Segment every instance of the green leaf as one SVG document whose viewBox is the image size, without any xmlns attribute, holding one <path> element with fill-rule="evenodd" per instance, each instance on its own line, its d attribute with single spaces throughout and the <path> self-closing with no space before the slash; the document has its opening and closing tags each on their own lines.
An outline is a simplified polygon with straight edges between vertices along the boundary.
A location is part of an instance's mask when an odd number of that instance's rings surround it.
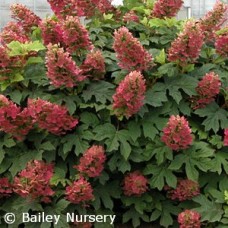
<svg viewBox="0 0 228 228">
<path fill-rule="evenodd" d="M 169 168 L 169 169 L 174 170 L 178 170 L 183 166 L 181 165 L 185 164 L 185 169 L 188 179 L 192 180 L 197 181 L 199 176 L 199 172 L 198 169 L 203 170 L 201 171 L 206 172 L 211 169 L 213 165 L 213 161 L 211 157 L 215 156 L 214 155 L 214 149 L 210 148 L 208 143 L 202 142 L 195 142 L 191 147 L 183 152 L 183 154 L 178 154 L 180 155 L 175 156 L 174 160 L 170 163 Z"/>
<path fill-rule="evenodd" d="M 215 157 L 213 161 L 213 166 L 211 170 L 211 171 L 216 172 L 220 175 L 224 169 L 227 175 L 228 173 L 228 153 L 226 152 L 218 151 L 215 155 Z"/>
<path fill-rule="evenodd" d="M 170 77 L 173 77 L 177 75 L 178 74 L 178 70 L 174 63 L 167 63 L 163 65 L 158 68 L 158 73 L 162 76 L 168 75 L 166 76 Z"/>
<path fill-rule="evenodd" d="M 118 150 L 119 146 L 120 146 L 121 153 L 126 160 L 129 156 L 131 151 L 131 148 L 128 142 L 126 141 L 130 139 L 130 136 L 129 131 L 125 130 L 121 130 L 119 131 L 112 125 L 108 123 L 105 123 L 107 124 L 97 126 L 94 130 L 94 131 L 96 134 L 94 140 L 100 141 L 105 139 L 105 143 L 107 146 L 107 151 L 110 152 L 116 150 Z"/>
<path fill-rule="evenodd" d="M 214 202 L 207 199 L 205 195 L 200 195 L 198 196 L 193 198 L 192 200 L 197 203 L 201 205 L 200 206 L 193 209 L 195 210 L 201 214 L 201 221 L 209 221 L 210 223 L 220 221 L 224 212 L 223 213 L 222 206 L 223 205 Z"/>
<path fill-rule="evenodd" d="M 26 46 L 28 51 L 33 51 L 37 52 L 43 50 L 45 50 L 46 49 L 44 45 L 39 41 L 33 41 L 35 42 L 31 42 L 27 44 L 25 44 Z"/>
<path fill-rule="evenodd" d="M 220 128 L 224 129 L 228 127 L 228 120 L 227 122 L 228 116 L 228 112 L 221 108 L 214 102 L 204 107 L 206 108 L 196 110 L 195 113 L 201 117 L 206 117 L 206 119 L 201 123 L 205 126 L 205 130 L 208 131 L 212 129 L 216 134 L 218 132 Z"/>
<path fill-rule="evenodd" d="M 131 134 L 130 135 L 131 138 L 135 143 L 136 141 L 141 135 L 141 129 L 139 124 L 133 121 L 130 121 L 128 124 L 128 129 Z"/>
<path fill-rule="evenodd" d="M 148 164 L 144 170 L 144 174 L 146 175 L 153 174 L 152 178 L 150 178 L 149 182 L 151 187 L 153 188 L 157 188 L 158 190 L 162 190 L 165 185 L 165 181 L 166 179 L 166 183 L 171 187 L 175 188 L 177 183 L 177 179 L 175 175 L 172 172 L 172 171 L 163 165 L 160 166 Z"/>
<path fill-rule="evenodd" d="M 153 89 L 148 89 L 145 96 L 145 101 L 144 99 L 145 104 L 148 104 L 154 107 L 159 107 L 163 105 L 163 101 L 164 102 L 168 101 L 166 92 L 166 88 L 164 84 L 162 83 L 157 83 L 151 88 Z"/>
<path fill-rule="evenodd" d="M 94 96 L 97 102 L 101 102 L 103 104 L 107 103 L 106 102 L 106 100 L 111 101 L 112 99 L 112 95 L 114 94 L 114 90 L 115 86 L 112 84 L 108 82 L 104 81 L 97 81 L 99 82 L 95 82 L 91 83 L 85 91 L 83 91 L 82 97 L 84 98 L 85 102 L 87 102 L 92 99 L 93 95 Z"/>
<path fill-rule="evenodd" d="M 156 62 L 160 63 L 161 65 L 165 64 L 166 58 L 165 50 L 163 49 L 162 49 L 159 54 L 159 55 L 156 56 L 155 61 Z"/>
</svg>

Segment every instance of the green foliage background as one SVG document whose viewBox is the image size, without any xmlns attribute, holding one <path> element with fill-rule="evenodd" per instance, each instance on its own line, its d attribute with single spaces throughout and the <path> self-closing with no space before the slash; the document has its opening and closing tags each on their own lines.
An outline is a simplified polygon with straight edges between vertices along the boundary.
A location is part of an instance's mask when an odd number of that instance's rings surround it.
<svg viewBox="0 0 228 228">
<path fill-rule="evenodd" d="M 6 200 L 0 199 L 0 215 L 10 212 L 15 212 L 17 216 L 17 222 L 9 227 L 18 227 L 22 211 L 35 213 L 43 211 L 48 214 L 62 214 L 61 221 L 56 227 L 68 227 L 64 220 L 64 213 L 74 211 L 79 213 L 98 214 L 117 214 L 116 223 L 127 223 L 136 228 L 143 222 L 154 224 L 158 224 L 162 227 L 177 227 L 177 216 L 183 209 L 193 209 L 201 213 L 201 220 L 204 227 L 214 227 L 223 228 L 228 227 L 227 193 L 228 189 L 228 147 L 223 147 L 223 129 L 228 128 L 228 113 L 227 109 L 228 95 L 228 61 L 215 53 L 214 44 L 204 44 L 199 58 L 195 64 L 188 65 L 184 69 L 173 63 L 167 61 L 167 50 L 182 28 L 184 22 L 174 19 L 150 19 L 149 15 L 152 7 L 151 3 L 142 4 L 135 0 L 124 0 L 124 6 L 119 7 L 122 13 L 134 9 L 140 17 L 140 23 L 131 22 L 127 24 L 115 18 L 110 14 L 99 15 L 88 22 L 86 26 L 95 47 L 101 49 L 105 58 L 106 70 L 105 79 L 98 81 L 86 81 L 72 89 L 57 89 L 50 85 L 46 75 L 46 70 L 44 62 L 46 48 L 42 45 L 42 41 L 39 35 L 39 28 L 35 29 L 32 35 L 34 42 L 30 44 L 10 43 L 11 56 L 25 55 L 32 50 L 39 51 L 39 57 L 33 57 L 29 58 L 24 68 L 12 75 L 12 81 L 5 83 L 1 82 L 1 93 L 8 96 L 12 101 L 23 107 L 28 97 L 45 99 L 54 103 L 66 105 L 71 115 L 79 118 L 80 123 L 72 132 L 60 137 L 45 132 L 31 131 L 24 142 L 19 142 L 13 139 L 8 135 L 1 133 L 0 148 L 0 177 L 7 176 L 12 180 L 15 175 L 25 167 L 27 162 L 34 159 L 42 159 L 46 161 L 55 163 L 55 173 L 51 183 L 56 193 L 52 203 L 46 205 L 39 202 L 30 202 L 15 195 Z M 118 67 L 116 58 L 112 47 L 114 30 L 122 26 L 126 26 L 148 51 L 153 54 L 155 65 L 151 71 L 142 72 L 148 83 L 145 103 L 138 114 L 127 120 L 119 120 L 111 114 L 112 97 L 118 84 L 128 73 Z M 89 180 L 94 188 L 95 199 L 88 208 L 72 205 L 64 199 L 64 190 L 67 184 L 75 179 L 76 170 L 71 167 L 78 163 L 83 152 L 93 144 L 103 145 L 106 151 L 107 159 L 104 170 L 99 178 Z M 177 152 L 171 150 L 159 139 L 170 115 L 185 115 L 194 134 L 194 143 L 189 149 Z M 221 90 L 215 101 L 203 108 L 194 111 L 191 107 L 189 98 L 196 94 L 195 89 L 199 80 L 209 71 L 213 71 L 219 75 L 222 82 Z M 179 202 L 168 199 L 163 188 L 165 184 L 175 188 L 178 177 L 188 178 L 199 182 L 201 194 L 190 201 Z M 121 186 L 125 173 L 138 169 L 149 179 L 150 188 L 148 192 L 139 197 L 124 197 Z M 50 223 L 42 224 L 25 224 L 25 227 L 51 227 Z M 85 56 L 75 57 L 77 63 L 82 63 Z M 98 224 L 94 227 L 109 227 L 110 224 Z M 6 227 L 2 219 L 0 226 Z"/>
</svg>

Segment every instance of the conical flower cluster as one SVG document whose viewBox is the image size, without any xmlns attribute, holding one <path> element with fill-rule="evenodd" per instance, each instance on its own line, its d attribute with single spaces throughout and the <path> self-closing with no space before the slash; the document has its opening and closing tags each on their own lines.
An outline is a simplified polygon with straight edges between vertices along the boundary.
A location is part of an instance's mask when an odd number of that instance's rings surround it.
<svg viewBox="0 0 228 228">
<path fill-rule="evenodd" d="M 8 197 L 12 195 L 11 194 L 13 193 L 12 183 L 11 185 L 8 179 L 9 178 L 4 177 L 2 178 L 0 178 L 0 199 L 4 197 Z"/>
<path fill-rule="evenodd" d="M 176 116 L 172 115 L 169 120 L 166 127 L 163 130 L 163 135 L 161 139 L 167 146 L 173 150 L 178 150 L 187 149 L 191 144 L 193 140 L 191 133 L 191 129 L 190 128 L 188 122 L 185 118 L 186 117 L 181 117 L 178 115 Z"/>
<path fill-rule="evenodd" d="M 79 179 L 75 181 L 70 185 L 66 187 L 66 192 L 65 192 L 67 200 L 74 204 L 86 203 L 94 198 L 92 186 L 91 185 L 85 178 L 81 177 Z"/>
<path fill-rule="evenodd" d="M 21 108 L 17 106 L 12 101 L 8 100 L 5 96 L 1 95 L 0 96 L 0 130 L 11 135 L 17 139 L 18 140 L 23 140 L 24 138 L 33 127 L 34 121 L 32 117 L 31 117 L 27 108 L 21 111 Z"/>
<path fill-rule="evenodd" d="M 104 77 L 105 71 L 105 61 L 101 51 L 97 50 L 93 50 L 88 54 L 87 55 L 85 60 L 81 66 L 80 67 L 80 68 L 85 76 L 89 77 L 94 80 L 98 80 Z"/>
<path fill-rule="evenodd" d="M 224 146 L 228 146 L 228 128 L 224 130 Z"/>
<path fill-rule="evenodd" d="M 135 70 L 139 71 L 146 70 L 152 65 L 152 55 L 147 51 L 146 51 L 138 40 L 138 39 L 134 38 L 131 32 L 125 27 L 120 28 L 114 32 L 114 42 L 113 47 L 116 53 L 116 54 L 120 68 L 125 69 L 130 71 Z"/>
<path fill-rule="evenodd" d="M 159 18 L 163 18 L 168 17 L 168 18 L 175 17 L 178 12 L 182 6 L 183 4 L 183 0 L 158 0 L 156 1 L 155 1 L 152 13 L 152 16 Z"/>
<path fill-rule="evenodd" d="M 145 82 L 145 80 L 140 72 L 134 71 L 130 73 L 120 82 L 120 83 L 116 90 L 116 92 L 113 96 L 113 109 L 115 114 L 119 117 L 120 117 L 124 116 L 128 118 L 137 113 L 143 105 L 143 101 L 145 96 L 146 87 Z"/>
<path fill-rule="evenodd" d="M 200 194 L 200 190 L 199 185 L 198 183 L 188 179 L 179 179 L 177 185 L 175 189 L 169 188 L 171 187 L 166 187 L 165 189 L 167 192 L 168 198 L 172 199 L 173 200 L 177 200 L 181 201 L 190 200 L 194 197 Z"/>
<path fill-rule="evenodd" d="M 194 109 L 203 108 L 208 104 L 214 101 L 216 95 L 218 95 L 220 90 L 221 82 L 219 76 L 213 72 L 209 72 L 211 73 L 207 73 L 198 84 L 196 91 L 198 95 L 194 97 L 193 97 L 192 101 L 194 106 Z"/>
<path fill-rule="evenodd" d="M 188 64 L 194 63 L 199 56 L 203 43 L 204 36 L 203 33 L 199 27 L 193 20 L 189 21 L 185 24 L 183 32 L 181 32 L 178 36 L 171 44 L 171 46 L 168 51 L 168 60 L 172 62 L 176 62 L 180 65 L 184 66 Z"/>
<path fill-rule="evenodd" d="M 34 118 L 40 129 L 44 129 L 55 135 L 61 135 L 72 129 L 78 124 L 78 120 L 69 115 L 66 107 L 57 105 L 41 99 L 28 99 L 28 107 L 30 115 Z"/>
<path fill-rule="evenodd" d="M 2 30 L 0 34 L 0 43 L 3 43 L 1 44 L 6 45 L 13 41 L 19 41 L 21 43 L 29 42 L 30 41 L 29 37 L 28 37 L 20 24 L 15 22 L 8 22 L 4 28 Z"/>
<path fill-rule="evenodd" d="M 16 4 L 11 5 L 10 9 L 11 9 L 12 14 L 12 18 L 13 18 L 18 21 L 18 22 L 23 28 L 26 32 L 29 32 L 33 26 L 37 26 L 37 28 L 40 22 L 41 22 L 41 18 L 39 17 L 35 14 L 29 9 L 25 6 L 21 4 L 16 3 Z"/>
<path fill-rule="evenodd" d="M 86 29 L 80 22 L 79 18 L 75 16 L 67 16 L 65 20 L 63 20 L 61 24 L 61 28 L 63 32 L 62 35 L 63 41 L 66 46 L 67 51 L 70 53 L 77 52 L 75 53 L 80 53 L 80 51 L 85 50 L 92 50 L 93 48 L 93 46 L 90 40 L 88 31 Z"/>
<path fill-rule="evenodd" d="M 61 87 L 61 86 L 70 88 L 75 86 L 86 78 L 82 74 L 82 72 L 73 60 L 69 53 L 64 51 L 65 50 L 57 45 L 48 44 L 48 50 L 46 54 L 46 58 L 47 76 L 51 81 L 51 85 L 52 83 L 56 88 Z"/>
<path fill-rule="evenodd" d="M 124 179 L 123 186 L 124 195 L 129 196 L 140 196 L 148 190 L 148 182 L 147 178 L 138 171 L 133 171 L 135 172 L 129 173 L 127 174 Z"/>
<path fill-rule="evenodd" d="M 60 23 L 57 19 L 53 18 L 47 18 L 41 21 L 39 28 L 40 27 L 42 34 L 42 38 L 45 45 L 48 45 L 49 43 L 54 44 L 61 44 L 62 42 L 62 35 L 63 31 L 61 30 Z"/>
<path fill-rule="evenodd" d="M 226 26 L 222 31 L 215 35 L 215 48 L 217 53 L 226 58 L 228 57 L 228 26 Z"/>
<path fill-rule="evenodd" d="M 54 193 L 54 192 L 51 188 L 50 184 L 50 180 L 53 175 L 54 168 L 53 164 L 47 164 L 43 161 L 36 160 L 29 162 L 28 161 L 26 168 L 19 173 L 14 179 L 13 188 L 14 192 L 20 195 L 21 197 L 28 198 L 31 200 L 39 199 L 43 202 L 48 203 L 51 201 L 51 197 Z"/>
<path fill-rule="evenodd" d="M 178 215 L 178 218 L 179 228 L 200 228 L 201 226 L 200 217 L 201 217 L 199 213 L 195 211 L 191 210 L 186 210 L 182 212 Z"/>
<path fill-rule="evenodd" d="M 138 22 L 139 22 L 139 18 L 136 13 L 132 10 L 128 12 L 123 16 L 123 21 L 128 23 L 129 22 L 133 22 L 131 21 Z"/>
<path fill-rule="evenodd" d="M 82 174 L 84 174 L 88 176 L 89 177 L 97 177 L 100 175 L 104 168 L 104 163 L 106 159 L 106 157 L 104 149 L 102 146 L 98 146 L 94 145 L 84 152 L 83 156 L 80 159 L 80 161 L 79 165 L 73 167 L 75 168 Z"/>
<path fill-rule="evenodd" d="M 227 20 L 228 16 L 228 5 L 224 3 L 219 0 L 217 0 L 212 10 L 207 13 L 199 22 L 199 25 L 204 34 L 206 39 L 209 40 L 213 38 L 216 31 L 218 31 L 221 27 Z"/>
</svg>

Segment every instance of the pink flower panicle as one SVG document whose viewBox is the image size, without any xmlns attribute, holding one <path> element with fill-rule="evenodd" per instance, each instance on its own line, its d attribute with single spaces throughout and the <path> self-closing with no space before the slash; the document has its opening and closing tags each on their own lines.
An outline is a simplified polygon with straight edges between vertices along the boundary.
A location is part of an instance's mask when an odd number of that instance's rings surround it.
<svg viewBox="0 0 228 228">
<path fill-rule="evenodd" d="M 10 66 L 11 61 L 9 56 L 7 52 L 7 48 L 3 46 L 0 46 L 0 68 L 1 68 L 0 72 L 2 72 L 3 68 L 8 68 L 6 67 Z"/>
<path fill-rule="evenodd" d="M 86 77 L 82 75 L 82 72 L 73 60 L 69 53 L 64 51 L 64 49 L 59 47 L 58 45 L 54 45 L 50 44 L 47 46 L 48 50 L 46 54 L 46 55 L 47 77 L 51 80 L 51 84 L 53 84 L 57 88 L 62 86 L 66 87 L 71 88 L 75 86 L 80 82 L 84 80 Z"/>
<path fill-rule="evenodd" d="M 228 128 L 224 130 L 224 146 L 228 146 Z"/>
<path fill-rule="evenodd" d="M 25 137 L 33 127 L 34 121 L 33 119 L 26 108 L 25 109 L 21 111 L 21 108 L 16 106 L 12 101 L 8 100 L 5 96 L 1 95 L 0 96 L 0 130 L 12 135 L 12 136 L 18 140 L 23 140 Z"/>
<path fill-rule="evenodd" d="M 137 22 L 138 23 L 139 22 L 139 18 L 136 13 L 132 10 L 130 10 L 130 11 L 126 13 L 123 17 L 123 21 L 127 23 L 130 22 Z"/>
<path fill-rule="evenodd" d="M 167 146 L 173 150 L 178 150 L 187 149 L 191 144 L 193 140 L 191 133 L 191 130 L 189 126 L 188 121 L 184 118 L 186 117 L 181 117 L 178 115 L 176 116 L 172 115 L 169 120 L 166 127 L 163 130 L 163 135 L 161 139 Z"/>
<path fill-rule="evenodd" d="M 93 51 L 89 53 L 86 57 L 85 61 L 83 63 L 80 67 L 80 68 L 83 72 L 83 76 L 84 75 L 91 78 L 95 80 L 98 80 L 104 77 L 105 71 L 105 61 L 103 55 L 102 57 L 102 52 L 98 50 L 94 51 L 93 49 Z"/>
<path fill-rule="evenodd" d="M 65 132 L 71 130 L 78 124 L 78 120 L 69 115 L 66 107 L 60 106 L 41 99 L 28 99 L 28 107 L 30 115 L 34 118 L 39 128 L 44 129 L 55 135 L 61 135 L 67 133 Z"/>
<path fill-rule="evenodd" d="M 88 31 L 86 29 L 80 22 L 79 17 L 67 16 L 65 20 L 62 22 L 62 26 L 61 26 L 63 33 L 63 41 L 67 48 L 66 48 L 69 53 L 71 53 L 75 52 L 80 53 L 81 50 L 92 50 L 93 48 L 93 46 L 90 40 Z"/>
<path fill-rule="evenodd" d="M 194 197 L 200 194 L 200 190 L 199 185 L 198 183 L 191 180 L 185 179 L 180 179 L 179 181 L 178 179 L 177 187 L 174 189 L 171 188 L 167 186 L 166 185 L 165 189 L 167 192 L 169 198 L 173 200 L 177 200 L 181 201 L 190 200 Z"/>
<path fill-rule="evenodd" d="M 168 60 L 172 62 L 178 62 L 178 64 L 184 66 L 188 64 L 194 63 L 199 56 L 203 42 L 204 37 L 203 33 L 199 27 L 195 22 L 191 20 L 186 23 L 183 31 L 178 36 L 171 44 L 171 46 L 168 51 Z"/>
<path fill-rule="evenodd" d="M 51 197 L 54 193 L 50 186 L 50 179 L 52 178 L 53 174 L 54 165 L 52 164 L 47 164 L 43 161 L 36 160 L 28 162 L 26 168 L 19 173 L 14 179 L 13 188 L 15 193 L 19 194 L 20 196 L 25 198 L 29 198 L 32 200 L 34 200 L 38 198 L 43 202 L 48 203 L 51 201 Z"/>
<path fill-rule="evenodd" d="M 4 197 L 10 197 L 12 195 L 13 191 L 12 185 L 11 184 L 8 179 L 9 178 L 7 178 L 3 177 L 5 178 L 0 178 L 0 199 Z"/>
<path fill-rule="evenodd" d="M 222 30 L 224 32 L 222 32 L 215 36 L 215 48 L 217 53 L 226 58 L 228 57 L 228 26 L 225 26 L 227 27 Z"/>
<path fill-rule="evenodd" d="M 133 37 L 133 36 L 126 27 L 122 27 L 120 28 L 114 32 L 114 42 L 113 47 L 116 53 L 116 54 L 120 68 L 125 69 L 130 71 L 133 70 L 137 70 L 139 71 L 146 70 L 152 66 L 152 56 L 149 52 L 145 50 L 138 40 L 138 39 Z"/>
<path fill-rule="evenodd" d="M 199 228 L 201 227 L 200 218 L 201 217 L 199 213 L 195 211 L 191 210 L 186 210 L 182 212 L 178 215 L 178 222 L 180 226 L 178 227 L 183 228 Z"/>
<path fill-rule="evenodd" d="M 214 100 L 216 95 L 218 95 L 220 90 L 221 82 L 218 75 L 213 72 L 209 72 L 211 73 L 207 73 L 198 84 L 196 91 L 198 95 L 192 98 L 192 100 L 194 107 L 193 107 L 194 109 L 203 108 Z"/>
<path fill-rule="evenodd" d="M 128 74 L 120 83 L 116 90 L 116 92 L 113 96 L 113 109 L 115 114 L 120 117 L 124 116 L 128 118 L 137 113 L 143 105 L 143 101 L 145 97 L 146 86 L 145 81 L 145 80 L 140 72 L 134 71 Z"/>
<path fill-rule="evenodd" d="M 72 228 L 92 228 L 93 227 L 92 223 L 88 222 L 79 222 L 75 221 L 72 225 L 69 226 Z"/>
<path fill-rule="evenodd" d="M 45 45 L 48 45 L 49 43 L 54 44 L 62 44 L 63 40 L 62 35 L 63 31 L 61 29 L 60 22 L 53 18 L 47 18 L 41 21 L 40 26 L 42 34 L 43 41 Z"/>
<path fill-rule="evenodd" d="M 214 36 L 215 32 L 219 30 L 223 24 L 227 21 L 228 11 L 228 5 L 218 0 L 217 0 L 212 10 L 207 13 L 199 22 L 200 27 L 204 34 L 206 39 L 209 40 L 214 38 Z"/>
<path fill-rule="evenodd" d="M 152 16 L 159 18 L 163 18 L 168 17 L 168 18 L 175 17 L 182 6 L 183 4 L 183 0 L 157 0 L 154 4 L 153 10 L 152 12 Z"/>
<path fill-rule="evenodd" d="M 111 12 L 115 9 L 114 8 L 111 3 L 113 1 L 107 0 L 85 0 L 77 1 L 71 0 L 73 10 L 74 8 L 77 13 L 75 14 L 78 16 L 84 16 L 88 18 L 96 15 L 97 12 L 102 14 L 105 13 Z"/>
<path fill-rule="evenodd" d="M 56 15 L 57 17 L 62 19 L 67 17 L 68 16 L 76 16 L 80 17 L 84 16 L 88 18 L 96 15 L 97 12 L 102 14 L 105 13 L 111 12 L 115 9 L 114 8 L 111 3 L 113 1 L 107 0 L 77 0 L 79 1 L 71 0 L 48 0 L 49 4 L 50 4 L 53 11 Z"/>
<path fill-rule="evenodd" d="M 106 159 L 106 157 L 104 149 L 102 146 L 98 146 L 94 145 L 84 152 L 83 156 L 80 159 L 80 161 L 79 165 L 73 167 L 76 168 L 81 174 L 85 174 L 89 177 L 99 177 L 104 168 L 104 163 Z"/>
<path fill-rule="evenodd" d="M 12 18 L 13 18 L 19 22 L 19 24 L 21 24 L 23 28 L 26 32 L 30 32 L 32 27 L 34 26 L 38 27 L 40 22 L 41 22 L 41 18 L 39 17 L 35 14 L 29 9 L 25 6 L 21 4 L 15 3 L 17 4 L 12 4 L 10 8 L 12 13 Z"/>
<path fill-rule="evenodd" d="M 80 178 L 72 183 L 72 185 L 66 187 L 66 192 L 65 192 L 67 200 L 74 204 L 86 203 L 94 198 L 93 191 L 93 190 L 90 183 L 85 179 L 86 178 L 81 177 Z"/>
<path fill-rule="evenodd" d="M 62 19 L 66 17 L 66 15 L 71 15 L 76 12 L 74 12 L 74 8 L 72 6 L 72 0 L 48 0 L 48 2 L 50 5 L 52 10 L 55 14 L 57 17 Z"/>
<path fill-rule="evenodd" d="M 124 195 L 129 196 L 135 195 L 136 196 L 140 196 L 148 190 L 148 181 L 146 177 L 142 175 L 139 171 L 134 171 L 134 172 L 127 174 L 124 179 L 123 186 Z"/>
<path fill-rule="evenodd" d="M 30 41 L 29 37 L 25 34 L 25 32 L 20 24 L 15 22 L 8 22 L 1 32 L 0 35 L 0 42 L 4 45 L 6 45 L 13 41 L 18 41 L 22 43 L 28 42 Z"/>
</svg>

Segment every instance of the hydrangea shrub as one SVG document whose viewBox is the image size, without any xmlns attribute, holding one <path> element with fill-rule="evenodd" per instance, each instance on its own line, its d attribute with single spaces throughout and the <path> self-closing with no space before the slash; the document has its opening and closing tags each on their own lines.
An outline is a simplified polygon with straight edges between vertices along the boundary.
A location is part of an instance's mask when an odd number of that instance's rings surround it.
<svg viewBox="0 0 228 228">
<path fill-rule="evenodd" d="M 62 215 L 57 227 L 113 227 L 108 220 L 106 224 L 96 223 L 66 223 L 66 213 L 105 215 L 116 215 L 114 227 L 124 224 L 128 227 L 144 227 L 148 225 L 157 227 L 228 227 L 227 197 L 228 187 L 228 85 L 227 15 L 228 6 L 220 1 L 200 20 L 176 20 L 175 16 L 184 2 L 179 0 L 124 0 L 122 7 L 113 7 L 110 0 L 66 0 L 58 1 L 48 0 L 53 12 L 52 16 L 42 19 L 20 3 L 11 6 L 13 22 L 9 22 L 0 33 L 0 216 L 0 224 L 4 227 L 3 215 L 12 211 L 16 216 L 15 227 L 22 226 L 21 213 L 26 212 L 33 214 L 43 213 Z M 39 227 L 53 227 L 51 223 L 35 224 Z M 23 224 L 28 228 L 32 224 Z"/>
</svg>

